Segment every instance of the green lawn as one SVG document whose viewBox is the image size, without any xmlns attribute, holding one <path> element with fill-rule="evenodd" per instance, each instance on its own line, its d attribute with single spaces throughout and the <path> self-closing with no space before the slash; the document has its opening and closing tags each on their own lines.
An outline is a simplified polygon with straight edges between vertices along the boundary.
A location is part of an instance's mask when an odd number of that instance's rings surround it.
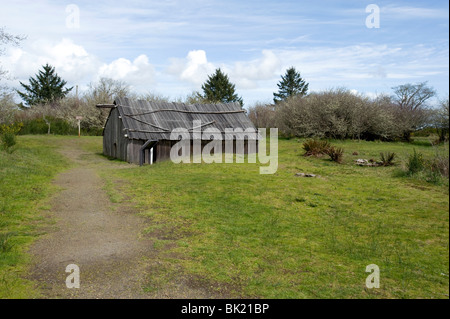
<svg viewBox="0 0 450 319">
<path fill-rule="evenodd" d="M 26 253 L 26 249 L 42 232 L 41 226 L 45 224 L 43 213 L 48 207 L 46 200 L 55 189 L 50 183 L 53 177 L 69 165 L 56 151 L 61 138 L 50 136 L 21 136 L 12 155 L 0 150 L 0 298 L 28 298 L 38 296 L 38 292 L 33 289 L 33 284 L 24 278 L 27 274 L 29 262 L 29 257 Z"/>
<path fill-rule="evenodd" d="M 449 298 L 449 216 L 448 181 L 437 185 L 401 174 L 405 162 L 414 149 L 431 158 L 435 150 L 422 140 L 413 144 L 347 141 L 331 141 L 345 149 L 344 164 L 336 164 L 325 158 L 306 158 L 302 156 L 301 142 L 293 140 L 279 140 L 279 167 L 275 175 L 259 175 L 259 164 L 176 164 L 165 162 L 140 167 L 120 166 L 117 161 L 99 161 L 97 166 L 112 199 L 133 206 L 150 221 L 144 235 L 154 238 L 154 247 L 158 252 L 144 289 L 155 290 L 181 277 L 189 278 L 191 284 L 211 288 L 232 297 L 291 298 Z M 11 154 L 0 151 L 0 233 L 5 244 L 0 240 L 0 297 L 31 297 L 37 294 L 23 277 L 27 270 L 28 258 L 24 252 L 31 242 L 39 236 L 39 226 L 46 223 L 43 216 L 48 196 L 56 190 L 50 184 L 52 177 L 70 166 L 56 151 L 60 144 L 76 141 L 71 137 L 19 136 L 17 151 Z M 398 155 L 396 167 L 359 167 L 352 164 L 356 158 L 378 159 L 381 151 L 394 151 Z M 371 263 L 380 267 L 380 289 L 365 288 L 366 268 Z M 102 137 L 87 137 L 75 140 L 87 151 L 101 157 Z M 293 176 L 298 172 L 318 173 L 322 178 L 302 178 Z M 351 155 L 357 150 L 358 156 Z"/>
<path fill-rule="evenodd" d="M 345 149 L 344 164 L 336 164 L 325 158 L 306 158 L 302 156 L 301 143 L 296 140 L 279 140 L 279 168 L 275 175 L 259 175 L 259 164 L 174 164 L 166 161 L 155 165 L 115 171 L 109 178 L 125 184 L 118 194 L 136 204 L 142 214 L 150 218 L 152 226 L 147 229 L 148 235 L 153 237 L 164 261 L 156 273 L 172 278 L 181 272 L 203 283 L 237 296 L 273 298 L 448 298 L 449 288 L 449 213 L 448 182 L 443 185 L 435 185 L 400 174 L 405 161 L 415 148 L 429 158 L 435 150 L 426 143 L 417 142 L 413 144 L 347 141 L 332 143 Z M 356 158 L 378 159 L 381 151 L 394 151 L 398 155 L 396 167 L 359 167 L 352 164 Z M 365 287 L 366 267 L 371 263 L 380 267 L 380 288 L 370 290 Z M 293 176 L 298 172 L 320 174 L 323 178 L 301 178 Z M 159 279 L 151 276 L 148 283 L 148 289 L 158 289 Z M 358 156 L 351 155 L 357 150 Z"/>
</svg>

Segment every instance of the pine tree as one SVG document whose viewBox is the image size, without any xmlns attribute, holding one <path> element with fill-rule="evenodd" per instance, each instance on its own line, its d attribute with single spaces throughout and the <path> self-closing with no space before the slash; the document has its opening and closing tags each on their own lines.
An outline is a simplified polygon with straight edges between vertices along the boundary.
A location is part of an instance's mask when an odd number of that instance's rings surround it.
<svg viewBox="0 0 450 319">
<path fill-rule="evenodd" d="M 207 81 L 202 85 L 203 95 L 203 99 L 211 103 L 222 103 L 239 102 L 242 107 L 243 103 L 242 98 L 238 96 L 235 92 L 235 85 L 230 82 L 228 76 L 222 72 L 219 67 L 213 75 L 209 76 Z"/>
<path fill-rule="evenodd" d="M 300 73 L 296 71 L 294 67 L 290 67 L 292 68 L 287 69 L 285 76 L 281 76 L 282 80 L 277 84 L 278 88 L 279 88 L 278 93 L 273 93 L 274 99 L 275 104 L 285 100 L 290 97 L 298 95 L 303 96 L 307 94 L 309 84 L 304 81 L 301 77 Z"/>
<path fill-rule="evenodd" d="M 62 98 L 74 88 L 64 88 L 67 82 L 59 77 L 55 71 L 55 68 L 47 64 L 36 74 L 35 78 L 31 77 L 30 76 L 28 85 L 20 82 L 21 86 L 25 89 L 25 92 L 21 92 L 17 90 L 17 92 L 24 101 L 27 106 L 35 105 L 43 103 L 52 103 Z"/>
</svg>

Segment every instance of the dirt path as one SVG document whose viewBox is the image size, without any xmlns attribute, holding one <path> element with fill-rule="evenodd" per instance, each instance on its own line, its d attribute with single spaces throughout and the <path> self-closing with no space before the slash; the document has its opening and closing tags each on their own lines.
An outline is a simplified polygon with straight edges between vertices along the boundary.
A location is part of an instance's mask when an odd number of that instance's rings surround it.
<svg viewBox="0 0 450 319">
<path fill-rule="evenodd" d="M 212 296 L 202 289 L 189 287 L 182 280 L 174 282 L 169 287 L 146 293 L 142 288 L 148 275 L 152 270 L 152 261 L 158 254 L 153 250 L 152 241 L 140 235 L 147 221 L 131 210 L 120 205 L 111 203 L 103 187 L 103 183 L 98 174 L 99 167 L 114 164 L 96 155 L 83 152 L 78 141 L 74 140 L 70 147 L 64 146 L 60 151 L 75 163 L 75 167 L 61 174 L 55 179 L 54 184 L 62 188 L 51 200 L 51 213 L 48 217 L 56 221 L 46 234 L 31 247 L 30 252 L 35 262 L 35 266 L 31 278 L 38 283 L 45 298 L 208 298 Z M 80 270 L 80 288 L 67 289 L 66 278 L 69 274 L 64 271 L 69 264 L 76 264 Z"/>
</svg>

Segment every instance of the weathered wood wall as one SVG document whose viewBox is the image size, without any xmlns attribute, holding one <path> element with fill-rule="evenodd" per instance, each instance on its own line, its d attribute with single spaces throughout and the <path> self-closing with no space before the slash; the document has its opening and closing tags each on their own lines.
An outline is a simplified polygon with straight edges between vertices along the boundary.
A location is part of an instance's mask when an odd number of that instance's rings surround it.
<svg viewBox="0 0 450 319">
<path fill-rule="evenodd" d="M 109 117 L 104 130 L 103 143 L 103 153 L 108 156 L 139 165 L 140 149 L 146 141 L 134 139 L 128 139 L 125 135 L 124 126 L 122 121 L 119 117 L 119 113 L 117 108 L 113 108 L 110 113 Z M 153 162 L 157 162 L 166 160 L 170 160 L 170 151 L 173 145 L 179 141 L 160 140 L 153 151 Z M 256 146 L 252 146 L 252 143 L 248 143 L 248 140 L 242 141 L 238 141 L 234 140 L 232 153 L 236 153 L 236 143 L 243 143 L 244 149 L 244 154 L 254 153 L 258 153 L 258 141 L 255 141 Z M 150 150 L 146 150 L 145 157 L 145 163 L 150 163 Z M 201 144 L 201 148 L 203 151 L 204 146 L 211 141 L 202 140 Z M 222 141 L 222 151 L 226 153 L 225 141 Z M 191 156 L 193 151 L 193 145 L 191 140 Z"/>
<path fill-rule="evenodd" d="M 123 130 L 124 127 L 122 122 L 119 118 L 119 114 L 117 108 L 113 108 L 110 112 L 103 134 L 103 153 L 108 156 L 120 159 L 127 162 L 127 151 L 128 139 L 124 136 L 125 132 Z"/>
<path fill-rule="evenodd" d="M 158 143 L 156 147 L 156 161 L 170 160 L 170 151 L 173 145 L 175 145 L 178 141 L 163 140 Z M 236 143 L 242 143 L 243 145 L 244 154 L 252 154 L 258 152 L 258 141 L 253 141 L 252 143 L 248 143 L 248 139 L 244 141 L 233 141 L 232 153 L 236 153 L 237 146 Z M 201 140 L 201 151 L 210 141 Z M 226 151 L 225 145 L 225 141 L 222 141 L 222 152 L 225 153 Z M 190 150 L 192 156 L 193 152 L 193 143 L 191 140 Z"/>
</svg>

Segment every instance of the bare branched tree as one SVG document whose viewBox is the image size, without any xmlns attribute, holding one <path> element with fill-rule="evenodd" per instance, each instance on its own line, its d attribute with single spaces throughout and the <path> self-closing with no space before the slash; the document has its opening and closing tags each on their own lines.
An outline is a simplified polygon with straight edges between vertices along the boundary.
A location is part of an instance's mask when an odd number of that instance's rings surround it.
<svg viewBox="0 0 450 319">
<path fill-rule="evenodd" d="M 449 129 L 449 99 L 448 97 L 444 100 L 440 101 L 440 104 L 438 109 L 434 110 L 433 115 L 433 124 L 437 130 L 439 137 L 439 142 L 444 142 L 448 139 Z"/>
<path fill-rule="evenodd" d="M 85 97 L 88 101 L 94 105 L 104 103 L 112 103 L 116 97 L 123 97 L 127 96 L 130 97 L 131 91 L 129 85 L 122 81 L 109 78 L 100 78 L 98 82 L 89 84 L 89 88 L 88 92 Z"/>
<path fill-rule="evenodd" d="M 183 103 L 190 104 L 200 104 L 205 103 L 207 102 L 200 92 L 196 91 L 192 91 L 191 93 L 187 95 L 183 102 Z"/>
<path fill-rule="evenodd" d="M 151 92 L 148 92 L 144 94 L 137 97 L 140 99 L 145 100 L 149 102 L 166 102 L 166 103 L 170 102 L 170 98 L 166 96 L 164 96 L 160 94 Z"/>
<path fill-rule="evenodd" d="M 403 138 L 408 141 L 411 139 L 411 133 L 425 124 L 429 118 L 429 113 L 427 104 L 428 100 L 436 95 L 435 90 L 427 85 L 427 82 L 423 82 L 416 84 L 406 84 L 395 87 L 393 87 L 394 93 L 393 99 L 397 106 L 396 112 L 396 116 L 402 126 Z"/>
<path fill-rule="evenodd" d="M 9 124 L 13 122 L 14 121 L 14 117 L 17 110 L 17 107 L 15 103 L 13 98 L 13 94 L 10 92 L 5 91 L 1 91 L 0 94 L 0 124 Z"/>
<path fill-rule="evenodd" d="M 0 55 L 3 55 L 5 52 L 5 45 L 9 45 L 18 46 L 22 40 L 24 40 L 26 37 L 22 35 L 14 35 L 7 32 L 6 32 L 4 27 L 0 27 Z M 8 71 L 3 69 L 0 64 L 0 81 L 7 76 L 8 72 Z"/>
<path fill-rule="evenodd" d="M 426 101 L 433 97 L 436 93 L 434 89 L 427 86 L 427 82 L 424 82 L 416 84 L 406 84 L 398 86 L 393 88 L 396 101 L 401 108 L 409 111 L 413 111 L 417 110 L 426 106 Z"/>
<path fill-rule="evenodd" d="M 3 86 L 1 81 L 8 78 L 8 71 L 2 68 L 0 64 L 0 124 L 9 123 L 13 121 L 14 115 L 17 108 L 13 98 L 13 94 L 11 90 L 4 85 Z M 23 39 L 24 41 L 25 36 L 14 35 L 6 32 L 4 28 L 0 26 L 0 56 L 4 54 L 6 45 L 18 46 Z"/>
<path fill-rule="evenodd" d="M 275 120 L 275 106 L 270 104 L 266 105 L 264 104 L 258 103 L 248 109 L 248 116 L 256 128 L 272 128 L 276 127 Z"/>
<path fill-rule="evenodd" d="M 130 86 L 123 81 L 102 77 L 98 82 L 90 83 L 89 88 L 83 99 L 85 103 L 80 106 L 84 109 L 78 112 L 84 111 L 82 112 L 89 118 L 92 125 L 102 127 L 106 120 L 109 112 L 107 109 L 100 109 L 96 108 L 96 104 L 112 103 L 116 97 L 128 97 L 132 98 L 136 97 L 134 93 L 131 92 Z"/>
</svg>

